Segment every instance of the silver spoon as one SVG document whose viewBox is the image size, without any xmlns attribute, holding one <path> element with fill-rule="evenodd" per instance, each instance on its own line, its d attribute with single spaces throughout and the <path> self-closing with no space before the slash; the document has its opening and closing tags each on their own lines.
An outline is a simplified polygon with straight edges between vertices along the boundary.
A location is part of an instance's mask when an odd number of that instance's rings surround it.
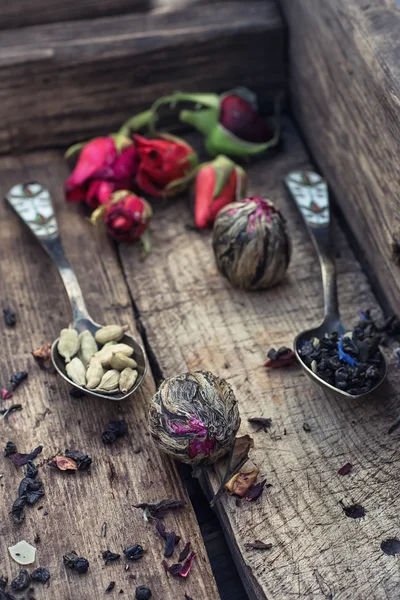
<svg viewBox="0 0 400 600">
<path fill-rule="evenodd" d="M 39 183 L 33 182 L 15 185 L 6 195 L 6 199 L 35 236 L 55 264 L 58 270 L 70 300 L 74 320 L 73 326 L 79 333 L 87 329 L 93 334 L 103 326 L 93 321 L 88 312 L 79 283 L 64 253 L 60 237 L 53 204 L 48 190 Z M 117 401 L 124 400 L 139 388 L 143 381 L 147 369 L 145 354 L 143 348 L 132 336 L 125 334 L 120 342 L 133 347 L 135 360 L 137 363 L 138 377 L 132 389 L 126 394 L 121 393 L 112 395 L 89 390 L 71 381 L 66 372 L 64 358 L 60 356 L 57 349 L 58 339 L 53 342 L 51 350 L 51 356 L 53 364 L 58 373 L 69 383 L 86 394 L 94 397 Z"/>
<path fill-rule="evenodd" d="M 324 304 L 324 319 L 321 326 L 304 331 L 297 335 L 294 342 L 294 351 L 298 360 L 307 374 L 322 387 L 330 390 L 339 396 L 351 399 L 363 398 L 373 393 L 385 380 L 387 373 L 387 364 L 383 354 L 380 368 L 381 378 L 371 390 L 362 394 L 354 395 L 333 386 L 323 380 L 304 363 L 299 353 L 302 343 L 315 338 L 319 339 L 336 331 L 340 336 L 346 333 L 346 329 L 340 319 L 337 292 L 336 271 L 331 231 L 331 221 L 329 197 L 327 184 L 318 173 L 306 171 L 294 171 L 285 176 L 285 182 L 302 216 L 318 256 L 321 268 L 322 276 Z"/>
</svg>

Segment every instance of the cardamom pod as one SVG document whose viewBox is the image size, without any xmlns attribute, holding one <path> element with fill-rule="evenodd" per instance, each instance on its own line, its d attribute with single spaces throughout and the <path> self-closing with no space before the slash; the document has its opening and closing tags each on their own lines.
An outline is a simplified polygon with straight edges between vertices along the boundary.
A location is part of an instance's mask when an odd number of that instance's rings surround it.
<svg viewBox="0 0 400 600">
<path fill-rule="evenodd" d="M 118 342 L 114 340 L 107 342 L 103 345 L 103 348 L 108 347 L 112 345 L 116 345 Z"/>
<path fill-rule="evenodd" d="M 133 354 L 134 350 L 132 347 L 122 343 L 104 347 L 99 351 L 94 356 L 99 359 L 103 367 L 109 367 L 111 358 L 114 353 L 118 353 L 120 352 L 124 354 L 129 357 Z"/>
<path fill-rule="evenodd" d="M 75 383 L 81 386 L 86 386 L 86 370 L 81 360 L 77 357 L 74 357 L 66 366 L 66 371 L 69 378 Z"/>
<path fill-rule="evenodd" d="M 126 368 L 129 367 L 134 370 L 137 366 L 135 359 L 130 358 L 125 354 L 121 352 L 113 352 L 110 360 L 110 364 L 113 369 L 117 369 L 118 371 L 122 371 Z"/>
<path fill-rule="evenodd" d="M 78 356 L 83 363 L 86 368 L 89 365 L 91 357 L 98 351 L 98 347 L 96 342 L 94 338 L 91 333 L 87 329 L 79 334 L 80 346 Z"/>
<path fill-rule="evenodd" d="M 99 385 L 104 374 L 104 370 L 100 361 L 96 357 L 92 357 L 90 361 L 89 366 L 86 372 L 87 386 L 90 389 L 96 388 Z"/>
<path fill-rule="evenodd" d="M 57 348 L 60 355 L 64 357 L 66 363 L 69 363 L 72 357 L 78 352 L 80 343 L 78 333 L 75 329 L 70 328 L 66 329 L 61 329 L 60 336 Z"/>
<path fill-rule="evenodd" d="M 119 371 L 112 369 L 113 370 L 106 371 L 101 379 L 99 386 L 96 389 L 96 391 L 109 393 L 117 388 L 119 383 L 120 375 Z"/>
<path fill-rule="evenodd" d="M 121 372 L 119 382 L 119 388 L 122 393 L 126 393 L 131 390 L 135 383 L 137 379 L 138 375 L 138 371 L 127 367 Z"/>
<path fill-rule="evenodd" d="M 128 328 L 127 324 L 124 326 L 114 325 L 109 325 L 100 329 L 95 332 L 95 339 L 98 344 L 103 345 L 110 341 L 119 341 L 124 335 Z"/>
</svg>

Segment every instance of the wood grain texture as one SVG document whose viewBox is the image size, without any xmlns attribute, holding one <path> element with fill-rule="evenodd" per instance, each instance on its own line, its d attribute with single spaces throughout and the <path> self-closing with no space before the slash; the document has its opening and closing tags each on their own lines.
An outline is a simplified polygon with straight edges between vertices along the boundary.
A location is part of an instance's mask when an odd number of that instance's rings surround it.
<svg viewBox="0 0 400 600">
<path fill-rule="evenodd" d="M 285 600 L 297 598 L 348 600 L 396 600 L 400 583 L 399 558 L 386 556 L 380 549 L 381 540 L 399 535 L 399 434 L 389 437 L 386 430 L 399 412 L 399 378 L 392 361 L 388 387 L 377 397 L 368 401 L 347 403 L 325 394 L 296 367 L 267 372 L 263 365 L 269 348 L 292 344 L 295 334 L 319 322 L 323 314 L 322 287 L 317 259 L 300 217 L 283 189 L 282 178 L 289 170 L 309 166 L 307 154 L 289 123 L 285 123 L 285 153 L 261 161 L 250 167 L 251 193 L 271 198 L 284 213 L 293 242 L 293 258 L 285 282 L 268 292 L 248 293 L 232 289 L 216 270 L 209 233 L 190 232 L 185 226 L 191 219 L 185 199 L 156 207 L 153 228 L 153 252 L 144 261 L 127 246 L 120 246 L 123 267 L 146 329 L 149 342 L 157 356 L 164 375 L 171 376 L 187 370 L 206 369 L 228 379 L 236 392 L 242 417 L 241 432 L 253 434 L 255 447 L 251 455 L 270 485 L 260 501 L 237 506 L 234 498 L 224 497 L 217 507 L 251 599 Z M 370 307 L 380 311 L 366 278 L 351 252 L 342 232 L 336 226 L 340 302 L 344 324 L 357 321 L 359 308 Z M 248 426 L 247 417 L 272 417 L 273 426 L 268 434 Z M 363 520 L 345 517 L 341 504 L 360 503 L 367 511 Z M 244 545 L 257 539 L 274 545 L 271 551 L 247 550 Z M 337 475 L 338 469 L 349 461 L 354 464 L 353 473 L 345 477 Z M 207 472 L 207 482 L 212 492 L 219 485 L 212 469 Z M 306 421 L 311 431 L 302 429 Z"/>
<path fill-rule="evenodd" d="M 126 118 L 149 107 L 156 98 L 179 89 L 189 91 L 223 91 L 239 85 L 246 85 L 259 93 L 261 106 L 266 109 L 285 82 L 284 35 L 283 25 L 274 0 L 259 2 L 252 0 L 248 2 L 225 2 L 204 6 L 195 6 L 172 13 L 129 15 L 86 21 L 68 22 L 3 32 L 0 42 L 0 116 L 4 125 L 0 132 L 0 153 L 22 151 L 33 148 L 61 146 L 100 134 L 115 131 Z"/>
<path fill-rule="evenodd" d="M 13 0 L 13 2 L 2 2 L 0 6 L 0 29 L 7 29 L 20 28 L 40 24 L 91 18 L 148 10 L 151 6 L 151 0 L 56 0 L 33 0 Z"/>
<path fill-rule="evenodd" d="M 400 28 L 400 12 L 394 1 L 338 0 L 323 2 L 316 0 L 281 1 L 289 26 L 290 87 L 293 109 L 315 158 L 327 178 L 352 231 L 393 310 L 400 311 L 400 260 L 400 226 L 399 191 L 400 167 L 397 159 L 400 149 L 400 126 L 398 116 L 400 101 L 400 69 L 398 39 Z"/>
<path fill-rule="evenodd" d="M 26 520 L 19 528 L 13 525 L 9 511 L 23 475 L 23 468 L 16 469 L 9 459 L 0 458 L 0 556 L 1 572 L 15 578 L 20 568 L 10 558 L 7 548 L 23 538 L 32 544 L 37 533 L 41 536 L 36 564 L 51 569 L 51 589 L 36 584 L 34 594 L 36 600 L 78 600 L 104 597 L 104 591 L 111 580 L 116 582 L 115 595 L 123 588 L 126 598 L 133 598 L 136 585 L 150 585 L 155 599 L 184 600 L 184 593 L 203 600 L 219 598 L 192 506 L 166 516 L 165 525 L 180 534 L 184 541 L 190 539 L 199 555 L 187 582 L 167 577 L 161 565 L 163 544 L 151 525 L 143 520 L 142 511 L 132 508 L 134 503 L 173 497 L 185 497 L 185 491 L 173 463 L 158 453 L 147 433 L 147 403 L 154 391 L 154 383 L 150 375 L 138 393 L 125 403 L 103 402 L 88 398 L 74 399 L 69 395 L 69 387 L 60 377 L 40 370 L 29 353 L 43 342 L 55 339 L 60 329 L 71 321 L 71 312 L 61 281 L 43 250 L 11 209 L 0 202 L 0 245 L 3 257 L 0 271 L 2 292 L 1 307 L 12 306 L 17 312 L 18 322 L 15 328 L 6 328 L 2 319 L 0 323 L 1 348 L 0 380 L 4 386 L 15 370 L 28 369 L 30 377 L 16 391 L 12 400 L 23 404 L 23 410 L 0 422 L 1 448 L 9 440 L 15 440 L 20 451 L 30 451 L 41 443 L 44 447 L 40 462 L 68 448 L 85 450 L 93 459 L 91 473 L 64 474 L 45 464 L 39 471 L 47 493 L 40 504 L 26 509 Z M 45 153 L 18 159 L 5 158 L 0 161 L 2 197 L 17 182 L 36 179 L 49 187 L 56 202 L 59 222 L 66 252 L 81 284 L 91 314 L 100 323 L 127 322 L 135 332 L 135 324 L 130 297 L 113 246 L 86 223 L 79 206 L 66 206 L 60 191 L 67 172 L 63 159 L 55 153 Z M 105 567 L 100 553 L 107 549 L 121 553 L 123 548 L 133 543 L 142 543 L 147 552 L 143 559 L 134 563 L 125 572 L 124 561 Z M 130 434 L 111 446 L 104 446 L 100 434 L 109 419 L 124 418 L 128 421 Z M 89 559 L 90 567 L 86 576 L 65 569 L 62 562 L 63 553 L 72 549 Z M 106 537 L 101 537 L 103 523 L 108 524 Z"/>
</svg>

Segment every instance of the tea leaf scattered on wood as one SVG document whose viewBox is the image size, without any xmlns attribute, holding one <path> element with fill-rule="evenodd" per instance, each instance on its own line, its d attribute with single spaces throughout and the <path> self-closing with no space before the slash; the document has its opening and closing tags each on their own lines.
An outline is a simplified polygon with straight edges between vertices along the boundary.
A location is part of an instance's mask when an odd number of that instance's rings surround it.
<svg viewBox="0 0 400 600">
<path fill-rule="evenodd" d="M 190 597 L 189 597 L 185 592 L 185 600 L 194 600 Z"/>
<path fill-rule="evenodd" d="M 8 307 L 4 309 L 3 310 L 4 321 L 8 327 L 14 327 L 15 325 L 17 320 L 15 311 L 9 307 Z"/>
<path fill-rule="evenodd" d="M 256 417 L 255 417 L 247 419 L 249 420 L 247 421 L 253 425 L 259 425 L 261 430 L 264 430 L 265 432 L 271 427 L 272 423 L 272 419 L 270 418 Z"/>
<path fill-rule="evenodd" d="M 21 569 L 19 575 L 12 580 L 11 583 L 11 588 L 15 591 L 22 591 L 29 587 L 30 583 L 30 576 L 27 570 L 25 569 Z"/>
<path fill-rule="evenodd" d="M 121 555 L 117 553 L 112 552 L 109 550 L 107 550 L 102 553 L 102 557 L 105 562 L 105 566 L 106 565 L 110 562 L 111 562 L 115 561 L 119 559 Z"/>
<path fill-rule="evenodd" d="M 144 555 L 145 551 L 143 547 L 139 544 L 135 544 L 127 547 L 123 550 L 123 552 L 128 559 L 131 560 L 136 560 L 141 559 Z"/>
<path fill-rule="evenodd" d="M 296 355 L 290 348 L 282 347 L 277 350 L 273 348 L 270 349 L 267 355 L 268 359 L 263 366 L 270 368 L 275 369 L 284 367 L 292 365 L 296 362 Z"/>
<path fill-rule="evenodd" d="M 144 503 L 137 504 L 132 507 L 137 508 L 143 509 L 144 513 L 145 521 L 148 518 L 160 519 L 164 518 L 167 513 L 171 510 L 184 507 L 188 503 L 184 500 L 167 499 L 156 502 Z"/>
<path fill-rule="evenodd" d="M 105 591 L 105 593 L 109 593 L 114 589 L 116 584 L 115 581 L 110 581 L 110 582 L 108 586 Z"/>
<path fill-rule="evenodd" d="M 181 552 L 178 558 L 178 561 L 181 562 L 185 561 L 189 554 L 191 545 L 190 541 L 188 542 L 187 542 L 185 546 Z"/>
<path fill-rule="evenodd" d="M 174 551 L 175 547 L 175 545 L 179 543 L 180 539 L 181 539 L 180 536 L 176 535 L 174 531 L 170 531 L 172 532 L 166 532 L 165 541 L 165 546 L 164 557 L 168 558 L 171 557 Z"/>
<path fill-rule="evenodd" d="M 150 600 L 152 596 L 152 592 L 151 591 L 148 587 L 144 586 L 138 586 L 135 591 L 135 600 Z"/>
<path fill-rule="evenodd" d="M 20 404 L 13 404 L 5 410 L 1 410 L 0 413 L 2 417 L 5 421 L 12 412 L 22 410 L 22 405 Z"/>
<path fill-rule="evenodd" d="M 36 569 L 30 574 L 31 579 L 36 582 L 45 583 L 50 579 L 50 573 L 47 568 L 40 567 Z"/>
<path fill-rule="evenodd" d="M 16 454 L 17 452 L 17 447 L 15 443 L 11 441 L 8 441 L 4 449 L 4 456 L 7 457 L 11 454 Z"/>
<path fill-rule="evenodd" d="M 86 573 L 89 567 L 89 561 L 83 557 L 79 557 L 74 551 L 70 551 L 72 552 L 66 553 L 63 557 L 63 561 L 65 565 L 69 568 L 78 572 L 79 573 Z"/>
<path fill-rule="evenodd" d="M 102 435 L 103 442 L 109 444 L 113 443 L 116 439 L 125 436 L 128 432 L 128 426 L 127 422 L 123 419 L 119 420 L 109 421 Z"/>
<path fill-rule="evenodd" d="M 306 432 L 311 432 L 311 428 L 307 422 L 304 422 L 302 426 L 303 430 Z"/>
<path fill-rule="evenodd" d="M 25 514 L 24 510 L 26 503 L 26 496 L 21 496 L 16 499 L 13 504 L 11 510 L 11 514 L 15 525 L 19 525 L 23 522 L 25 518 Z"/>
<path fill-rule="evenodd" d="M 265 543 L 261 541 L 257 540 L 254 542 L 246 543 L 245 546 L 248 549 L 264 550 L 268 550 L 272 549 L 273 545 L 270 543 Z"/>
<path fill-rule="evenodd" d="M 28 376 L 28 372 L 26 371 L 19 371 L 12 375 L 10 379 L 10 382 L 12 390 L 15 390 Z"/>
<path fill-rule="evenodd" d="M 353 467 L 353 465 L 349 462 L 348 462 L 339 469 L 338 472 L 339 475 L 344 476 L 348 474 L 352 471 Z"/>
</svg>

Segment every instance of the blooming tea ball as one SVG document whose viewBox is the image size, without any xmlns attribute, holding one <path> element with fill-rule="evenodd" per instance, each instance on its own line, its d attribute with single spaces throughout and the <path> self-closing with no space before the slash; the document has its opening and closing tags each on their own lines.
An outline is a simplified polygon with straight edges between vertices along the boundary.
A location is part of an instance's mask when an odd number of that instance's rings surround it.
<svg viewBox="0 0 400 600">
<path fill-rule="evenodd" d="M 290 259 L 291 246 L 284 219 L 271 201 L 257 197 L 249 198 L 229 204 L 218 213 L 213 228 L 213 246 L 218 268 L 234 287 L 249 290 L 265 289 L 274 285 L 284 278 Z"/>
<path fill-rule="evenodd" d="M 160 449 L 180 461 L 194 465 L 213 463 L 232 449 L 240 423 L 240 417 L 237 402 L 231 387 L 225 380 L 217 377 L 209 372 L 197 371 L 192 373 L 184 373 L 166 380 L 161 385 L 151 401 L 149 417 L 150 431 Z"/>
</svg>

